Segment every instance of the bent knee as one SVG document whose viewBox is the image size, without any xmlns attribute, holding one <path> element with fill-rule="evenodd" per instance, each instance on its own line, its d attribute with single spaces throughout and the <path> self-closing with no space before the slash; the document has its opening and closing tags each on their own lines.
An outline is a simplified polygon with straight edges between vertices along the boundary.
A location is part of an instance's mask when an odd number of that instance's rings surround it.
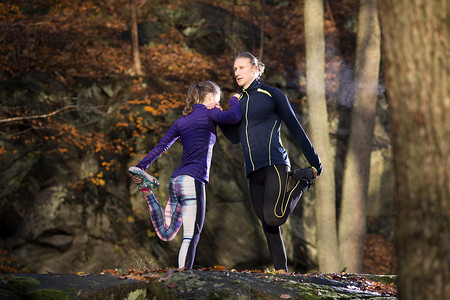
<svg viewBox="0 0 450 300">
<path fill-rule="evenodd" d="M 283 225 L 286 221 L 287 218 L 283 216 L 277 216 L 273 214 L 269 214 L 271 215 L 265 215 L 264 218 L 264 223 L 268 226 L 273 227 L 277 227 Z"/>
</svg>

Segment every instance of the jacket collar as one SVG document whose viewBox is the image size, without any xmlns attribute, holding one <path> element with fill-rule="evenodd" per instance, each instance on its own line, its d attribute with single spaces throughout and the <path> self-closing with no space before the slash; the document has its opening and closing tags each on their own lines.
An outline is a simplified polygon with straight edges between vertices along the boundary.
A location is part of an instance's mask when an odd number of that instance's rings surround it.
<svg viewBox="0 0 450 300">
<path fill-rule="evenodd" d="M 243 89 L 244 92 L 250 90 L 252 90 L 257 88 L 262 84 L 257 80 L 259 79 L 255 79 L 247 89 Z"/>
</svg>

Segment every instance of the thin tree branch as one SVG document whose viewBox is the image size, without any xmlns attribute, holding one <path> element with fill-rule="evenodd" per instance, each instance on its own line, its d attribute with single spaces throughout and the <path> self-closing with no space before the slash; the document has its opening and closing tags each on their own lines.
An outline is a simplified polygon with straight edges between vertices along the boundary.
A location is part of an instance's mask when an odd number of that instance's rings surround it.
<svg viewBox="0 0 450 300">
<path fill-rule="evenodd" d="M 74 105 L 69 105 L 71 106 L 66 106 L 62 108 L 57 110 L 50 113 L 39 115 L 26 116 L 10 118 L 2 119 L 1 118 L 0 123 L 4 123 L 11 122 L 26 120 L 33 119 L 37 119 L 50 117 L 55 115 L 63 111 L 64 111 L 76 108 L 76 106 Z"/>
</svg>

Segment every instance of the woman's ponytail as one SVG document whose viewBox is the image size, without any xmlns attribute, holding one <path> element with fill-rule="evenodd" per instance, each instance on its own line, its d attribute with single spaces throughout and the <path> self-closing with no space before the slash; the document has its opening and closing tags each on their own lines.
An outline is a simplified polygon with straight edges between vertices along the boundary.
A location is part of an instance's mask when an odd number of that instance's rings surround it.
<svg viewBox="0 0 450 300">
<path fill-rule="evenodd" d="M 193 111 L 193 104 L 202 104 L 209 93 L 211 93 L 214 95 L 221 94 L 221 90 L 218 84 L 211 81 L 204 81 L 197 83 L 191 84 L 187 91 L 186 96 L 186 105 L 183 111 L 183 115 L 185 116 L 189 114 Z"/>
</svg>

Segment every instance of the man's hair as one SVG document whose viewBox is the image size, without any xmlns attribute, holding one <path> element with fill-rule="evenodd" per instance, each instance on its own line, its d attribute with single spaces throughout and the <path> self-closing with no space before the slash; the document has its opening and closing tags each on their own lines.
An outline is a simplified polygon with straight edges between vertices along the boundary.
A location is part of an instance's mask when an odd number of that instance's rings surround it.
<svg viewBox="0 0 450 300">
<path fill-rule="evenodd" d="M 236 61 L 239 58 L 248 58 L 253 66 L 257 66 L 258 70 L 258 79 L 263 74 L 265 67 L 264 63 L 260 62 L 256 57 L 249 52 L 245 51 L 246 52 L 242 52 L 237 55 L 234 60 Z"/>
</svg>

